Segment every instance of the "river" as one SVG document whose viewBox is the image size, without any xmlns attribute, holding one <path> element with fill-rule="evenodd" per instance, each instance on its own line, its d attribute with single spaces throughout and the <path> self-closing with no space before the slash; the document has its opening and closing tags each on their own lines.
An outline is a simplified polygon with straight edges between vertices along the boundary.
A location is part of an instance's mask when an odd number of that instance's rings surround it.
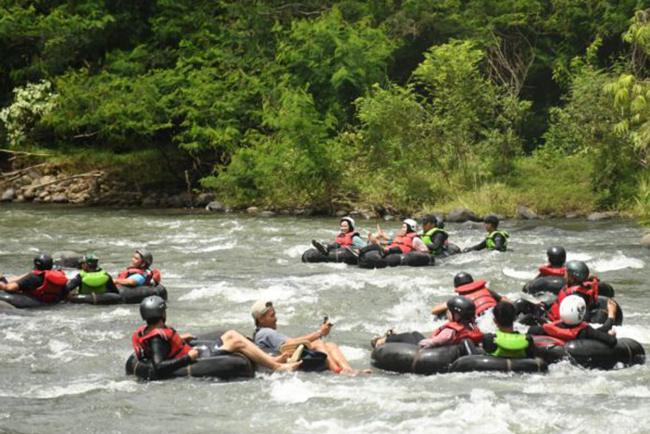
<svg viewBox="0 0 650 434">
<path fill-rule="evenodd" d="M 286 433 L 499 433 L 650 433 L 650 365 L 607 371 L 588 371 L 563 362 L 551 366 L 547 375 L 520 375 L 475 373 L 428 376 L 402 375 L 374 370 L 372 374 L 353 377 L 313 373 L 258 374 L 254 380 L 228 382 L 182 379 L 144 384 L 124 375 L 124 362 L 132 350 L 129 337 L 141 323 L 137 305 L 106 306 L 62 305 L 38 310 L 0 311 L 0 433 Z M 564 244 L 570 259 L 585 260 L 592 271 L 613 285 L 625 314 L 625 324 L 617 329 L 618 335 L 636 339 L 649 348 L 648 252 L 638 245 L 642 231 L 630 220 L 591 222 L 577 220 L 504 221 L 502 228 L 510 233 L 511 253 L 476 252 L 453 257 L 435 267 L 365 270 L 340 264 L 301 264 L 300 258 L 312 239 L 333 239 L 338 225 L 337 219 L 280 217 L 264 219 L 241 215 L 217 215 L 196 211 L 99 209 L 11 204 L 0 206 L 0 272 L 9 276 L 27 272 L 37 251 L 71 250 L 97 253 L 102 267 L 114 275 L 127 264 L 135 248 L 146 245 L 154 254 L 154 268 L 160 268 L 170 295 L 168 323 L 180 331 L 198 333 L 231 327 L 251 336 L 254 327 L 248 310 L 256 299 L 273 300 L 278 314 L 280 331 L 293 336 L 315 331 L 326 313 L 334 324 L 330 340 L 339 343 L 354 368 L 370 369 L 370 338 L 389 329 L 431 331 L 437 324 L 428 313 L 431 306 L 450 298 L 453 276 L 462 269 L 488 281 L 491 288 L 513 299 L 520 297 L 523 284 L 536 275 L 536 267 L 545 263 L 545 251 L 551 244 Z M 463 247 L 478 243 L 485 235 L 481 228 L 448 224 L 452 241 Z M 364 234 L 375 222 L 357 221 Z M 399 225 L 395 222 L 383 224 L 391 234 Z"/>
</svg>

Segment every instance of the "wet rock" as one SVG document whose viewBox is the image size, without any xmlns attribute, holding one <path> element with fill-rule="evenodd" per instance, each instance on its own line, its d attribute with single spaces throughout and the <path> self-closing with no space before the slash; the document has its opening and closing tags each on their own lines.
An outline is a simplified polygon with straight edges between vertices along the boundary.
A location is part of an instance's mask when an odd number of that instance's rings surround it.
<svg viewBox="0 0 650 434">
<path fill-rule="evenodd" d="M 15 197 L 15 190 L 12 188 L 8 188 L 10 189 L 5 190 L 2 195 L 0 199 L 1 202 L 11 202 Z"/>
<path fill-rule="evenodd" d="M 341 218 L 347 216 L 348 216 L 349 212 L 350 211 L 344 210 L 340 210 L 335 213 L 335 216 Z"/>
<path fill-rule="evenodd" d="M 80 253 L 73 251 L 60 251 L 56 252 L 52 255 L 55 265 L 62 267 L 79 268 L 80 264 L 80 260 L 82 256 Z"/>
<path fill-rule="evenodd" d="M 565 215 L 566 220 L 567 219 L 574 219 L 579 217 L 579 214 L 577 213 L 569 213 Z"/>
<path fill-rule="evenodd" d="M 16 199 L 15 200 L 16 202 L 21 203 L 26 201 L 24 196 L 22 195 L 18 195 Z"/>
<path fill-rule="evenodd" d="M 211 201 L 213 202 L 208 203 L 206 207 L 206 210 L 212 212 L 224 212 L 225 208 L 220 202 L 216 201 Z"/>
<path fill-rule="evenodd" d="M 395 216 L 393 215 L 387 214 L 382 218 L 386 221 L 393 221 L 395 220 Z"/>
<path fill-rule="evenodd" d="M 154 207 L 158 205 L 158 200 L 156 196 L 154 195 L 153 195 L 145 197 L 142 201 L 142 206 L 147 207 Z"/>
<path fill-rule="evenodd" d="M 66 195 L 62 193 L 58 193 L 52 196 L 52 202 L 55 203 L 67 203 L 68 201 L 68 199 Z"/>
<path fill-rule="evenodd" d="M 614 214 L 610 212 L 596 212 L 591 214 L 587 217 L 588 222 L 589 221 L 600 221 L 610 219 L 612 218 Z"/>
<path fill-rule="evenodd" d="M 215 199 L 215 195 L 212 193 L 202 193 L 198 195 L 197 195 L 194 201 L 193 205 L 197 207 L 204 207 L 210 204 Z"/>
<path fill-rule="evenodd" d="M 462 225 L 464 228 L 471 229 L 482 229 L 484 228 L 484 224 L 480 222 L 470 221 L 465 221 L 467 222 L 463 222 Z"/>
<path fill-rule="evenodd" d="M 517 212 L 520 217 L 527 220 L 532 219 L 537 219 L 539 218 L 537 214 L 529 208 L 525 206 L 521 205 L 517 207 Z"/>
<path fill-rule="evenodd" d="M 642 247 L 644 247 L 650 249 L 650 233 L 648 233 L 642 238 L 641 243 Z"/>
<path fill-rule="evenodd" d="M 251 206 L 246 209 L 247 214 L 254 215 L 260 214 L 259 213 L 259 208 L 254 206 Z"/>
<path fill-rule="evenodd" d="M 176 208 L 190 207 L 192 204 L 191 196 L 186 192 L 180 194 L 174 195 L 169 197 L 169 206 Z"/>
<path fill-rule="evenodd" d="M 275 217 L 276 215 L 276 213 L 272 211 L 267 210 L 260 212 L 260 217 L 268 218 L 269 217 Z"/>
<path fill-rule="evenodd" d="M 449 213 L 446 218 L 446 221 L 460 223 L 468 221 L 479 222 L 483 220 L 477 216 L 474 212 L 469 209 L 465 208 L 456 208 Z"/>
</svg>

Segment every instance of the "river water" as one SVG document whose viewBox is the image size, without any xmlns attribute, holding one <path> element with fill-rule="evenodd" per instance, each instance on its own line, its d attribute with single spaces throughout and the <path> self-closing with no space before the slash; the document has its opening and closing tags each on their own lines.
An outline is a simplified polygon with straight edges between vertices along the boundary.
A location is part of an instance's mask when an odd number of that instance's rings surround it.
<svg viewBox="0 0 650 434">
<path fill-rule="evenodd" d="M 254 380 L 228 382 L 182 379 L 144 384 L 124 375 L 124 363 L 131 351 L 130 336 L 141 323 L 137 305 L 105 306 L 63 305 L 32 311 L 0 311 L 0 433 L 306 433 L 402 433 L 650 433 L 650 365 L 607 371 L 589 371 L 563 363 L 552 365 L 547 375 L 451 374 L 431 376 L 401 375 L 379 371 L 354 377 L 317 373 L 258 374 Z M 104 269 L 114 274 L 127 264 L 136 246 L 148 246 L 170 294 L 168 323 L 180 331 L 198 333 L 232 327 L 250 336 L 254 327 L 248 310 L 256 299 L 273 300 L 279 316 L 279 330 L 293 337 L 315 331 L 326 313 L 334 324 L 330 340 L 339 343 L 354 368 L 370 369 L 370 338 L 388 329 L 430 331 L 437 325 L 428 314 L 430 307 L 450 298 L 453 276 L 462 269 L 488 281 L 491 288 L 513 299 L 522 296 L 521 286 L 535 275 L 549 245 L 564 244 L 569 258 L 585 260 L 593 272 L 614 285 L 625 314 L 625 324 L 617 329 L 618 335 L 637 339 L 649 350 L 648 251 L 639 248 L 640 228 L 630 221 L 589 222 L 578 220 L 505 221 L 501 227 L 511 233 L 511 253 L 475 252 L 454 257 L 435 267 L 364 270 L 339 264 L 301 264 L 300 257 L 312 239 L 333 239 L 338 220 L 283 217 L 265 219 L 238 215 L 217 215 L 200 212 L 124 210 L 16 205 L 0 206 L 0 272 L 10 276 L 27 271 L 36 252 L 67 250 L 96 252 Z M 481 228 L 448 224 L 452 241 L 463 247 L 477 243 L 485 236 Z M 398 229 L 398 222 L 384 224 L 389 233 Z M 364 233 L 374 222 L 360 221 Z"/>
</svg>

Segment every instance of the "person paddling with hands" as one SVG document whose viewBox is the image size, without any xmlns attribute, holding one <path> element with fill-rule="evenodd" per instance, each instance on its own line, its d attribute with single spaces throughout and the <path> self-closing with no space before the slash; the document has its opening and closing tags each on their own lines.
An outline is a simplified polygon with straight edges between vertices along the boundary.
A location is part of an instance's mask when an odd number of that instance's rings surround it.
<svg viewBox="0 0 650 434">
<path fill-rule="evenodd" d="M 338 345 L 332 342 L 324 342 L 322 338 L 329 335 L 332 325 L 327 319 L 317 330 L 305 335 L 295 338 L 291 338 L 277 331 L 277 318 L 273 303 L 269 301 L 259 300 L 251 307 L 251 314 L 255 322 L 256 328 L 253 338 L 254 343 L 263 351 L 274 354 L 281 353 L 292 353 L 299 345 L 303 345 L 313 350 L 327 355 L 326 365 L 331 372 L 351 374 L 357 373 L 351 367 Z"/>
</svg>

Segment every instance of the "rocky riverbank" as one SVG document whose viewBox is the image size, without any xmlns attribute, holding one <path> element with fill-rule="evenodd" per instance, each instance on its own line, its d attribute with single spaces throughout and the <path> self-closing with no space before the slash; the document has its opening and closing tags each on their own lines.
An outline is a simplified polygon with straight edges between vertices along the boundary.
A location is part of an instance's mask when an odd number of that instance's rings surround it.
<svg viewBox="0 0 650 434">
<path fill-rule="evenodd" d="M 57 166 L 43 165 L 38 165 L 30 167 L 3 173 L 0 177 L 0 202 L 22 202 L 70 204 L 82 204 L 96 206 L 104 206 L 165 208 L 204 207 L 216 198 L 211 193 L 191 194 L 185 192 L 149 192 L 139 191 L 110 171 L 100 170 L 79 174 L 72 174 L 66 173 Z"/>
</svg>

